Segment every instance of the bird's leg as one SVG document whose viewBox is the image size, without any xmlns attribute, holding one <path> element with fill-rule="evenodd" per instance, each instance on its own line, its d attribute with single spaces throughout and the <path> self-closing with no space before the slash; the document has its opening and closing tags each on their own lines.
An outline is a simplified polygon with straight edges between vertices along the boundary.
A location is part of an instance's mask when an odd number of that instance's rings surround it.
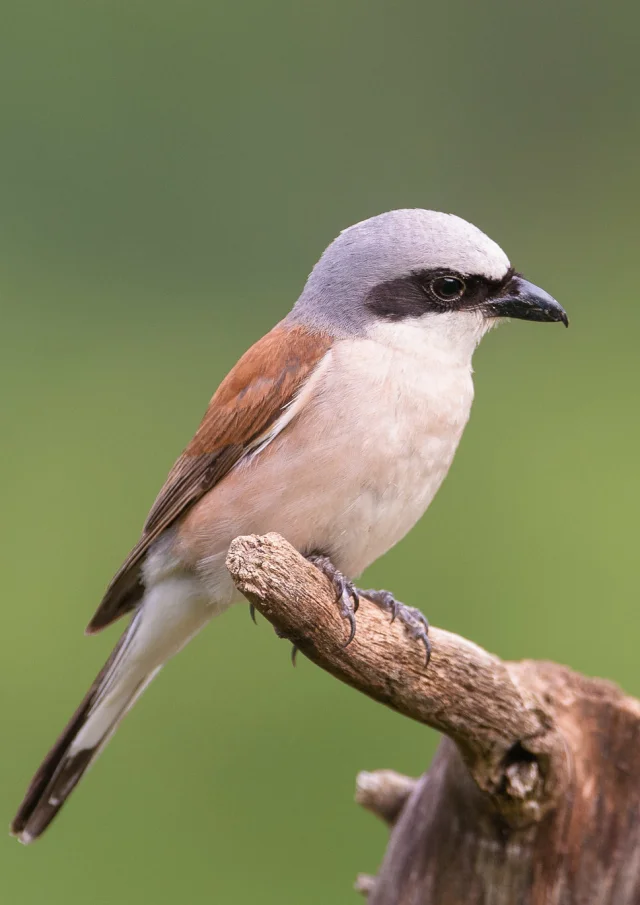
<svg viewBox="0 0 640 905">
<path fill-rule="evenodd" d="M 364 590 L 356 588 L 357 594 L 367 599 L 386 612 L 391 613 L 391 623 L 397 618 L 403 624 L 408 635 L 424 644 L 426 651 L 426 661 L 424 665 L 428 665 L 431 655 L 432 646 L 428 635 L 429 623 L 425 616 L 417 609 L 406 605 L 396 600 L 390 591 L 370 589 Z"/>
<path fill-rule="evenodd" d="M 356 630 L 355 614 L 358 610 L 359 602 L 358 592 L 353 583 L 338 570 L 327 556 L 314 554 L 305 557 L 329 579 L 335 590 L 338 607 L 341 615 L 350 622 L 349 636 L 344 646 L 348 646 L 354 638 Z"/>
</svg>

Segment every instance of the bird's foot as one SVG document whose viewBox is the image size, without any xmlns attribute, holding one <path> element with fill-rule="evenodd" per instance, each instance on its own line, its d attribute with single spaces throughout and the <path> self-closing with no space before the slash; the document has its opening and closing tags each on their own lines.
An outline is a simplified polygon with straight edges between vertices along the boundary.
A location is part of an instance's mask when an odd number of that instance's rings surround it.
<svg viewBox="0 0 640 905">
<path fill-rule="evenodd" d="M 354 638 L 356 630 L 355 614 L 359 606 L 359 599 L 358 592 L 353 583 L 349 580 L 336 568 L 328 557 L 323 555 L 313 554 L 305 557 L 329 579 L 335 590 L 337 602 L 340 614 L 349 621 L 349 636 L 343 647 L 348 646 Z"/>
<path fill-rule="evenodd" d="M 291 654 L 290 654 L 292 666 L 296 667 L 296 660 L 297 656 L 298 648 L 295 643 L 291 642 Z M 289 640 L 284 632 L 281 631 L 278 627 L 274 626 L 274 631 L 278 638 L 286 640 Z"/>
<path fill-rule="evenodd" d="M 391 623 L 397 618 L 403 624 L 408 635 L 424 645 L 426 652 L 425 667 L 429 664 L 432 647 L 428 634 L 429 630 L 429 623 L 425 616 L 417 609 L 406 605 L 396 600 L 390 591 L 372 589 L 366 590 L 356 589 L 357 594 L 368 599 L 382 610 L 391 614 Z"/>
<path fill-rule="evenodd" d="M 291 662 L 294 667 L 296 666 L 296 660 L 298 649 L 298 647 L 292 642 L 291 653 Z M 277 626 L 273 626 L 274 631 L 278 638 L 288 640 L 286 635 Z M 249 610 L 250 616 L 255 625 L 256 622 L 255 611 L 255 607 L 251 602 L 249 605 Z"/>
</svg>

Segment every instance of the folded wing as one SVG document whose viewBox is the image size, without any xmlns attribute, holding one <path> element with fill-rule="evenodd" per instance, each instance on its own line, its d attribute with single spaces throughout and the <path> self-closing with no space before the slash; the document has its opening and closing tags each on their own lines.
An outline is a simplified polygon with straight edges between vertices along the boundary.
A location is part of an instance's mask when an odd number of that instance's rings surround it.
<svg viewBox="0 0 640 905">
<path fill-rule="evenodd" d="M 141 537 L 111 582 L 102 601 L 87 628 L 88 633 L 96 633 L 134 608 L 142 595 L 141 568 L 146 552 L 164 531 L 225 476 L 244 456 L 258 445 L 302 388 L 313 371 L 331 347 L 334 338 L 324 333 L 312 332 L 301 326 L 287 326 L 281 323 L 249 349 L 219 386 L 193 439 L 176 462 L 149 513 Z"/>
</svg>

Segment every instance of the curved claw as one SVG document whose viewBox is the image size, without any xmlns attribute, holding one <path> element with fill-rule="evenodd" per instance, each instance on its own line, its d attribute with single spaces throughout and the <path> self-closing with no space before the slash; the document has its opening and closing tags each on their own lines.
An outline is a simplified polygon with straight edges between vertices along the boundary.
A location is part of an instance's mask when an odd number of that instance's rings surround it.
<svg viewBox="0 0 640 905">
<path fill-rule="evenodd" d="M 337 570 L 328 557 L 320 554 L 312 554 L 306 557 L 314 565 L 331 581 L 336 594 L 336 598 L 341 615 L 349 621 L 350 630 L 348 639 L 342 647 L 347 647 L 354 638 L 356 630 L 356 622 L 354 614 L 358 611 L 360 603 L 359 590 L 342 573 Z"/>
<path fill-rule="evenodd" d="M 344 649 L 350 645 L 354 638 L 356 633 L 356 622 L 354 614 L 351 612 L 347 612 L 344 617 L 349 620 L 350 628 L 349 636 L 346 642 L 342 645 L 343 649 Z"/>
<path fill-rule="evenodd" d="M 250 603 L 249 606 L 249 610 L 250 616 L 254 624 L 257 624 L 256 616 L 256 612 L 254 604 Z"/>
<path fill-rule="evenodd" d="M 298 649 L 298 647 L 294 644 L 292 644 L 291 653 L 291 662 L 293 667 L 295 668 L 296 666 L 296 660 Z"/>
<path fill-rule="evenodd" d="M 419 635 L 419 639 L 424 643 L 426 651 L 425 662 L 425 668 L 428 667 L 431 658 L 432 650 L 432 644 L 427 634 L 426 633 Z"/>
</svg>

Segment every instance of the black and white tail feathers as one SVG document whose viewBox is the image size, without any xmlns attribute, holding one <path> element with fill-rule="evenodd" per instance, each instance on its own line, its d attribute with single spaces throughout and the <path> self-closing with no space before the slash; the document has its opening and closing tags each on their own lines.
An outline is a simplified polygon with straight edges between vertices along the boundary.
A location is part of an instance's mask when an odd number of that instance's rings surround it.
<svg viewBox="0 0 640 905">
<path fill-rule="evenodd" d="M 54 818 L 87 769 L 101 751 L 125 714 L 160 668 L 159 666 L 141 675 L 140 670 L 124 668 L 126 655 L 136 631 L 139 613 L 118 642 L 108 660 L 94 681 L 87 694 L 34 776 L 11 827 L 11 833 L 26 845 L 41 835 Z"/>
</svg>

